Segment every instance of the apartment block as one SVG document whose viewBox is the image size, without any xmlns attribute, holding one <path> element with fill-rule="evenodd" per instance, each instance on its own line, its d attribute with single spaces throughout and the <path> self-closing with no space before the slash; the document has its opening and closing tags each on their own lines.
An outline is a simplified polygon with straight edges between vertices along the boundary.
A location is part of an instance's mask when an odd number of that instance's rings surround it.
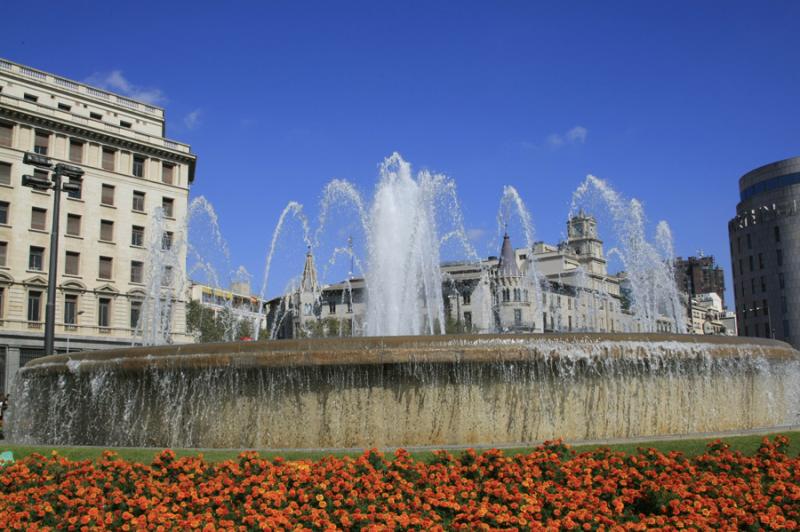
<svg viewBox="0 0 800 532">
<path fill-rule="evenodd" d="M 148 243 L 164 235 L 148 235 L 150 218 L 157 207 L 163 207 L 167 218 L 166 232 L 177 233 L 187 211 L 189 188 L 194 178 L 196 159 L 189 146 L 166 138 L 164 109 L 29 67 L 0 59 L 0 393 L 7 392 L 18 367 L 43 354 L 44 323 L 53 204 L 52 191 L 42 192 L 21 185 L 23 175 L 41 172 L 22 162 L 26 151 L 45 155 L 53 161 L 79 166 L 85 170 L 81 191 L 62 193 L 56 302 L 56 351 L 63 352 L 131 345 L 145 298 Z M 171 316 L 174 342 L 186 342 L 184 304 L 179 300 Z"/>
</svg>

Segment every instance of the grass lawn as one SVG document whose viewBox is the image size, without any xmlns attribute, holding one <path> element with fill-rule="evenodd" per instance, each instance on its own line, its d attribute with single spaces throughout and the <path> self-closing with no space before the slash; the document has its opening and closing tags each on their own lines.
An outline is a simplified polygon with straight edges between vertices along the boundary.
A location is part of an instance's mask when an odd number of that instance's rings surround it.
<svg viewBox="0 0 800 532">
<path fill-rule="evenodd" d="M 662 452 L 678 451 L 687 456 L 695 456 L 703 453 L 706 449 L 707 444 L 717 438 L 704 439 L 664 440 L 606 445 L 575 445 L 574 449 L 578 452 L 588 451 L 600 447 L 608 447 L 613 450 L 634 453 L 638 447 L 654 448 Z M 0 452 L 12 450 L 15 460 L 36 452 L 47 456 L 54 450 L 64 457 L 74 460 L 97 459 L 105 449 L 100 447 L 79 447 L 28 446 L 8 444 L 0 440 Z M 258 452 L 263 457 L 269 458 L 282 457 L 288 460 L 317 460 L 326 456 L 358 456 L 363 451 L 341 452 L 319 451 L 271 451 L 267 450 Z M 175 449 L 177 456 L 191 456 L 201 454 L 207 461 L 217 462 L 236 458 L 243 450 L 191 449 Z M 732 450 L 739 451 L 745 454 L 751 454 L 756 451 L 765 435 L 753 435 L 725 437 L 721 439 L 730 445 Z M 147 448 L 109 448 L 128 461 L 149 463 L 161 449 Z M 800 454 L 800 430 L 769 433 L 770 438 L 783 434 L 789 438 L 790 444 L 787 454 L 793 456 Z M 417 460 L 429 461 L 433 456 L 433 451 L 415 451 L 411 453 Z M 534 447 L 502 449 L 506 455 L 511 455 L 530 452 Z M 458 454 L 461 450 L 451 450 L 451 454 Z"/>
</svg>

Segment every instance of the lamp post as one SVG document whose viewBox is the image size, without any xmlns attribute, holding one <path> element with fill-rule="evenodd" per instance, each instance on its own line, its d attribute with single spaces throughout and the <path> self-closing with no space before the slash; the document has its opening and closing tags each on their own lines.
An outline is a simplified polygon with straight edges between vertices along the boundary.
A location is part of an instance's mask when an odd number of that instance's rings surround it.
<svg viewBox="0 0 800 532">
<path fill-rule="evenodd" d="M 82 178 L 84 170 L 75 166 L 59 163 L 54 166 L 49 158 L 43 155 L 34 153 L 25 153 L 23 163 L 48 171 L 52 168 L 52 172 L 49 180 L 42 177 L 27 175 L 22 176 L 22 185 L 41 191 L 54 190 L 54 199 L 50 240 L 47 299 L 45 313 L 45 328 L 44 347 L 45 355 L 54 355 L 55 304 L 57 272 L 58 246 L 61 192 L 69 192 L 80 191 Z M 62 177 L 67 177 L 69 181 L 62 184 Z"/>
</svg>

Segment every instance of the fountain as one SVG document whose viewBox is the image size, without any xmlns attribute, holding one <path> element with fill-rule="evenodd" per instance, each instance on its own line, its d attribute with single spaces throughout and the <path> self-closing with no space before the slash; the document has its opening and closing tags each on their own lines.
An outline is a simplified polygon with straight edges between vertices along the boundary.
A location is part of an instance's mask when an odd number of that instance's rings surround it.
<svg viewBox="0 0 800 532">
<path fill-rule="evenodd" d="M 352 243 L 334 248 L 329 265 L 346 256 L 353 267 L 363 262 L 367 296 L 366 337 L 155 346 L 59 355 L 36 359 L 19 370 L 7 434 L 14 443 L 125 446 L 292 448 L 333 448 L 385 446 L 514 445 L 561 437 L 573 441 L 765 429 L 796 425 L 800 420 L 800 353 L 778 340 L 652 334 L 659 311 L 668 311 L 680 331 L 677 295 L 669 289 L 671 272 L 663 259 L 672 255 L 670 228 L 659 224 L 654 244 L 644 239 L 644 218 L 640 203 L 626 200 L 591 175 L 575 194 L 574 206 L 595 190 L 613 216 L 620 241 L 617 251 L 630 277 L 635 322 L 647 333 L 591 333 L 442 335 L 444 321 L 440 248 L 446 242 L 460 243 L 469 259 L 477 257 L 466 238 L 453 180 L 424 171 L 414 176 L 408 164 L 395 154 L 381 165 L 379 183 L 369 206 L 351 184 L 337 179 L 325 188 L 317 231 L 312 232 L 301 205 L 292 201 L 282 213 L 270 241 L 261 293 L 266 296 L 270 269 L 284 225 L 290 220 L 299 221 L 309 258 L 319 242 L 335 205 L 354 208 L 366 258 L 361 262 Z M 532 219 L 515 188 L 505 187 L 498 220 L 503 232 L 512 218 L 521 221 L 529 249 L 534 245 Z M 535 290 L 542 285 L 535 261 L 528 258 L 519 272 Z M 496 295 L 480 290 L 476 308 L 496 313 Z M 591 299 L 602 298 L 589 283 L 589 272 L 578 272 L 577 277 Z M 531 304 L 545 308 L 544 296 L 535 291 Z M 490 286 L 489 270 L 481 270 L 480 285 Z M 153 293 L 160 294 L 161 281 L 154 281 Z"/>
</svg>

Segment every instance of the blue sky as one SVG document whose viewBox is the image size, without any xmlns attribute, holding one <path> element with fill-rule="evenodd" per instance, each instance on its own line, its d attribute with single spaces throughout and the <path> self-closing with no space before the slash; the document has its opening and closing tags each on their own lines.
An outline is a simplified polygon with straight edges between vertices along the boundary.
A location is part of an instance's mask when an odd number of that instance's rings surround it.
<svg viewBox="0 0 800 532">
<path fill-rule="evenodd" d="M 297 199 L 315 216 L 321 188 L 332 178 L 348 178 L 370 196 L 381 160 L 396 150 L 415 166 L 446 173 L 457 181 L 467 227 L 478 236 L 478 249 L 486 254 L 503 185 L 515 185 L 530 208 L 540 240 L 557 241 L 562 234 L 571 194 L 588 172 L 603 178 L 627 196 L 641 198 L 652 224 L 664 218 L 673 226 L 678 254 L 713 253 L 731 278 L 726 225 L 736 209 L 738 177 L 755 166 L 800 154 L 800 3 L 794 2 L 342 2 L 16 2 L 0 35 L 0 56 L 79 80 L 91 80 L 166 107 L 168 136 L 191 144 L 200 159 L 192 196 L 205 195 L 217 210 L 234 259 L 260 279 L 273 227 L 286 202 Z M 273 294 L 302 269 L 302 245 L 295 230 L 288 231 L 269 291 Z"/>
</svg>

